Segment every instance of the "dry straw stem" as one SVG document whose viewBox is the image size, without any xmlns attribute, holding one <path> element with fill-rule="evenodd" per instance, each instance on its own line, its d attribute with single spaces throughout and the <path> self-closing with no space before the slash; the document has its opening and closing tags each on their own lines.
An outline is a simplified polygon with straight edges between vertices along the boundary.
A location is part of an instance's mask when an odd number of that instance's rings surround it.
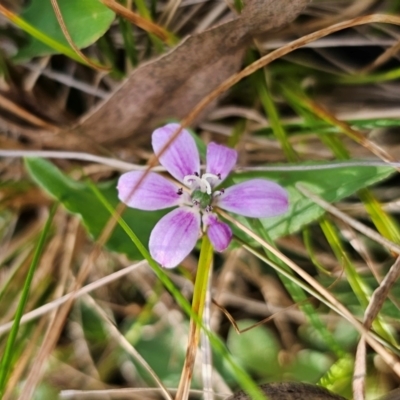
<svg viewBox="0 0 400 400">
<path fill-rule="evenodd" d="M 146 171 L 150 166 L 131 163 L 123 161 L 113 158 L 100 156 L 89 153 L 73 151 L 43 150 L 6 150 L 0 149 L 0 157 L 20 158 L 21 157 L 38 157 L 54 159 L 68 159 L 77 160 L 101 164 L 112 168 L 116 170 L 125 171 L 130 171 L 135 170 Z M 395 168 L 400 168 L 400 162 L 390 162 L 375 160 L 364 160 L 329 162 L 323 164 L 309 165 L 274 165 L 251 167 L 238 167 L 234 169 L 236 172 L 251 171 L 275 172 L 280 171 L 285 172 L 321 170 L 342 168 L 349 167 L 376 167 L 387 166 Z M 154 172 L 165 172 L 166 168 L 160 165 L 156 165 L 150 169 Z M 206 168 L 203 164 L 201 167 Z"/>
<path fill-rule="evenodd" d="M 329 27 L 325 28 L 304 36 L 287 44 L 284 46 L 262 57 L 258 60 L 254 62 L 240 72 L 232 76 L 225 81 L 199 103 L 187 116 L 181 123 L 181 128 L 189 126 L 205 107 L 234 85 L 244 78 L 248 76 L 279 58 L 285 56 L 293 51 L 321 38 L 341 30 L 350 28 L 356 26 L 372 23 L 386 23 L 400 25 L 400 17 L 380 14 L 359 17 L 346 21 L 335 24 Z"/>
<path fill-rule="evenodd" d="M 21 320 L 21 325 L 33 320 L 53 310 L 58 308 L 63 304 L 67 302 L 71 297 L 75 300 L 90 292 L 109 284 L 114 281 L 121 278 L 142 266 L 148 265 L 147 261 L 142 261 L 133 265 L 132 265 L 106 276 L 95 281 L 74 292 L 69 293 L 52 301 L 25 314 L 24 315 Z M 7 332 L 11 329 L 13 321 L 0 325 L 0 336 Z"/>
<path fill-rule="evenodd" d="M 45 121 L 31 113 L 27 111 L 23 108 L 1 95 L 0 96 L 0 108 L 1 108 L 10 112 L 19 118 L 33 125 L 47 130 L 54 133 L 58 132 L 59 128 Z"/>
<path fill-rule="evenodd" d="M 383 237 L 375 231 L 356 220 L 353 219 L 322 199 L 317 196 L 300 184 L 297 184 L 296 187 L 301 193 L 312 200 L 320 206 L 366 236 L 392 251 L 400 255 L 400 246 Z M 390 269 L 388 273 L 374 292 L 365 313 L 363 325 L 366 329 L 370 329 L 374 320 L 382 307 L 384 302 L 389 294 L 390 289 L 396 281 L 400 274 L 400 256 Z M 363 400 L 365 396 L 366 357 L 366 344 L 364 335 L 362 335 L 358 344 L 356 352 L 354 373 L 353 378 L 353 394 L 354 400 Z"/>
<path fill-rule="evenodd" d="M 35 362 L 35 369 L 31 369 L 24 387 L 18 399 L 21 400 L 30 400 L 41 377 L 41 372 L 44 364 L 57 342 L 62 330 L 74 300 L 73 294 L 60 309 L 55 319 L 44 340 L 44 344 L 37 356 Z M 73 292 L 74 293 L 80 288 L 88 276 L 92 266 L 100 254 L 104 246 L 117 223 L 117 219 L 112 217 L 111 217 L 101 234 L 91 253 L 86 258 L 81 269 L 78 274 Z M 117 215 L 120 215 L 126 207 L 121 203 L 116 210 Z"/>
<path fill-rule="evenodd" d="M 290 53 L 295 50 L 321 38 L 341 30 L 350 28 L 356 26 L 372 23 L 387 23 L 400 25 L 400 17 L 380 14 L 359 17 L 339 23 L 304 36 L 287 44 L 284 46 L 262 57 L 258 60 L 254 62 L 240 72 L 227 79 L 195 106 L 193 110 L 182 120 L 180 128 L 175 133 L 170 140 L 161 150 L 158 156 L 164 153 L 164 152 L 184 128 L 190 126 L 193 122 L 205 108 L 227 90 L 244 78 L 274 61 Z M 382 149 L 375 145 L 374 151 L 384 160 L 393 161 L 392 157 L 385 152 L 382 154 Z M 149 169 L 153 167 L 157 164 L 157 156 L 153 156 L 149 161 Z M 358 137 L 361 135 L 357 132 Z M 365 138 L 361 138 L 365 141 Z"/>
<path fill-rule="evenodd" d="M 389 294 L 389 292 L 399 277 L 400 275 L 400 257 L 398 257 L 376 290 L 372 294 L 369 304 L 364 313 L 364 327 L 369 330 L 374 320 L 377 316 Z M 362 335 L 358 344 L 356 352 L 353 380 L 353 394 L 354 400 L 365 400 L 365 387 L 366 365 L 366 344 L 365 335 Z"/>
<path fill-rule="evenodd" d="M 350 217 L 329 203 L 319 197 L 313 193 L 301 184 L 297 182 L 296 187 L 304 196 L 309 198 L 321 207 L 354 228 L 355 229 L 366 236 L 392 251 L 400 255 L 400 245 L 397 244 L 387 239 L 372 229 L 358 221 Z"/>
<path fill-rule="evenodd" d="M 129 342 L 119 331 L 117 327 L 114 324 L 109 318 L 103 308 L 94 301 L 92 297 L 85 295 L 84 299 L 88 305 L 96 311 L 100 316 L 104 322 L 104 326 L 107 330 L 110 335 L 121 347 L 126 353 L 130 355 L 151 375 L 154 380 L 158 385 L 160 389 L 161 393 L 166 400 L 173 400 L 171 396 L 166 388 L 160 379 L 155 372 L 145 360 Z"/>
<path fill-rule="evenodd" d="M 362 74 L 366 74 L 371 72 L 377 68 L 381 66 L 390 60 L 390 58 L 394 57 L 400 50 L 400 40 L 394 44 L 394 45 L 387 49 L 376 59 L 369 65 L 364 68 L 359 72 Z"/>
<path fill-rule="evenodd" d="M 94 390 L 81 391 L 79 390 L 67 390 L 61 391 L 60 396 L 59 394 L 60 399 L 81 400 L 85 400 L 102 399 L 106 396 L 111 396 L 111 398 L 122 400 L 138 400 L 147 399 L 149 396 L 159 394 L 161 391 L 157 388 L 124 388 L 120 389 Z M 202 398 L 205 392 L 201 390 L 192 390 L 190 392 L 191 397 Z M 215 399 L 226 399 L 229 394 L 218 393 L 214 393 Z M 177 388 L 168 388 L 168 391 L 173 394 L 177 393 Z"/>
<path fill-rule="evenodd" d="M 303 97 L 302 100 L 309 108 L 313 112 L 322 119 L 338 127 L 350 138 L 370 151 L 378 157 L 387 162 L 392 162 L 397 160 L 393 156 L 384 149 L 367 138 L 359 131 L 351 127 L 347 122 L 341 121 L 318 104 L 311 100 Z M 395 168 L 400 172 L 400 167 Z"/>
<path fill-rule="evenodd" d="M 262 246 L 279 258 L 289 267 L 313 288 L 316 290 L 338 310 L 365 338 L 368 343 L 394 371 L 400 378 L 400 363 L 394 355 L 386 350 L 371 334 L 353 315 L 346 307 L 342 304 L 324 287 L 318 282 L 295 263 L 277 249 L 270 245 L 252 231 L 238 221 L 222 210 L 217 210 L 221 215 L 248 235 Z"/>
<path fill-rule="evenodd" d="M 142 29 L 157 36 L 165 42 L 167 42 L 170 40 L 170 36 L 166 30 L 151 21 L 144 18 L 125 7 L 113 0 L 100 0 L 101 2 L 113 11 L 118 14 L 125 18 Z"/>
<path fill-rule="evenodd" d="M 95 63 L 87 57 L 85 55 L 76 45 L 73 40 L 69 32 L 64 20 L 60 9 L 58 5 L 57 0 L 50 0 L 57 19 L 64 36 L 71 47 L 79 56 L 86 63 L 93 68 L 97 70 L 106 71 L 110 71 L 111 68 L 103 66 L 97 63 Z"/>
</svg>

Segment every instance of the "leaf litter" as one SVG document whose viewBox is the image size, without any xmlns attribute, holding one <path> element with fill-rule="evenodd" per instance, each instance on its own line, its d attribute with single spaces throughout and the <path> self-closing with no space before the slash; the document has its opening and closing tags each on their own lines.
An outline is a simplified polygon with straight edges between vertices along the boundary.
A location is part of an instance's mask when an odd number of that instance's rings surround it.
<svg viewBox="0 0 400 400">
<path fill-rule="evenodd" d="M 101 143 L 113 151 L 112 142 L 124 139 L 133 146 L 148 140 L 148 134 L 159 122 L 175 113 L 177 117 L 186 116 L 192 109 L 184 109 L 189 102 L 192 108 L 227 78 L 240 69 L 245 50 L 251 43 L 251 37 L 263 32 L 262 21 L 266 21 L 265 10 L 257 14 L 255 5 L 253 11 L 253 21 L 247 20 L 245 25 L 246 8 L 236 19 L 205 32 L 191 36 L 175 49 L 155 60 L 142 65 L 104 102 L 96 106 L 94 110 L 83 116 L 72 131 L 61 130 L 57 138 L 49 135 L 50 139 L 41 142 L 38 138 L 39 131 L 31 129 L 27 145 L 37 144 L 59 148 L 66 146 L 62 138 L 66 139 L 75 134 L 77 138 L 68 145 L 80 150 L 83 146 L 78 147 L 82 142 L 82 135 L 88 135 L 95 142 Z M 181 47 L 191 50 L 189 44 L 195 45 L 201 36 L 208 37 L 210 50 L 200 48 L 199 55 L 193 50 L 190 54 L 198 61 L 194 64 L 185 58 Z M 265 141 L 260 137 L 253 136 L 251 142 L 244 139 L 248 155 L 254 150 L 260 152 L 260 158 L 264 163 L 268 156 L 265 152 Z M 342 14 L 332 15 L 325 19 L 341 19 L 347 12 L 363 12 L 376 2 L 355 1 L 345 7 Z M 9 124 L 11 136 L 2 140 L 10 146 L 17 143 L 23 148 L 27 143 L 14 141 L 15 136 L 12 132 L 13 124 Z M 322 245 L 319 250 L 330 260 L 329 265 L 335 266 L 337 262 Z M 195 121 L 196 124 L 205 119 L 210 110 L 215 107 L 215 103 L 204 110 L 203 114 Z M 134 106 L 130 109 L 130 104 L 123 99 L 123 92 L 131 99 Z M 240 293 L 240 282 L 235 278 L 236 290 L 232 293 Z M 326 2 L 326 11 L 332 12 L 332 2 Z M 145 86 L 140 86 L 140 76 L 148 80 Z M 240 261 L 243 264 L 255 262 L 247 257 Z M 231 53 L 222 51 L 219 44 L 230 48 Z M 117 109 L 118 118 L 111 119 L 110 115 Z M 163 72 L 162 59 L 170 68 Z M 280 2 L 283 8 L 293 6 L 286 2 Z M 149 87 L 149 96 L 139 89 Z M 144 149 L 142 150 L 141 161 L 147 157 Z M 295 242 L 297 237 L 292 236 L 286 240 Z M 326 26 L 322 17 L 318 22 L 322 26 Z M 229 28 L 240 28 L 237 32 L 230 32 Z M 201 57 L 201 50 L 206 55 L 204 63 Z M 194 259 L 184 262 L 189 267 Z M 131 79 L 136 91 L 130 89 Z M 140 276 L 147 282 L 151 282 L 148 277 Z M 206 141 L 211 130 L 206 129 Z M 258 1 L 260 7 L 268 2 Z M 247 296 L 253 296 L 251 292 L 245 291 Z M 141 101 L 148 105 L 141 108 Z M 152 77 L 156 85 L 149 83 Z M 105 127 L 108 120 L 114 122 Z M 266 24 L 267 29 L 276 29 Z M 374 302 L 381 304 L 382 298 Z M 219 32 L 221 37 L 212 36 Z M 296 346 L 301 342 L 297 337 Z M 72 164 L 64 163 L 63 165 L 68 167 Z M 20 119 L 24 120 L 25 116 L 21 114 Z M 152 112 L 146 113 L 146 107 Z M 90 148 L 91 152 L 95 152 L 95 148 Z M 370 154 L 364 148 L 364 154 Z M 329 319 L 329 314 L 323 316 Z M 301 138 L 298 143 L 302 145 Z M 40 120 L 38 126 L 42 126 Z M 365 363 L 365 359 L 359 363 Z M 274 18 L 273 12 L 270 17 Z M 335 100 L 333 95 L 331 101 Z M 291 253 L 293 249 L 289 246 Z M 119 125 L 121 119 L 121 129 Z M 357 265 L 362 265 L 359 261 Z"/>
</svg>

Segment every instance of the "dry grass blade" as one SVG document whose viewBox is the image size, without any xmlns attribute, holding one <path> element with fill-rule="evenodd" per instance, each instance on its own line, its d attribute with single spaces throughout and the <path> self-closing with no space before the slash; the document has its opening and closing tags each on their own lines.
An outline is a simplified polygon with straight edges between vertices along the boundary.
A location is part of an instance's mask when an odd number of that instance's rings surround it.
<svg viewBox="0 0 400 400">
<path fill-rule="evenodd" d="M 147 261 L 142 261 L 113 273 L 87 285 L 76 291 L 72 292 L 25 314 L 21 320 L 21 324 L 23 324 L 33 320 L 59 307 L 70 299 L 70 298 L 77 299 L 89 293 L 129 274 L 138 268 L 147 265 Z M 0 325 L 0 336 L 11 329 L 13 321 Z"/>
<path fill-rule="evenodd" d="M 373 71 L 387 62 L 393 57 L 400 51 L 400 41 L 398 41 L 398 42 L 386 50 L 373 62 L 369 65 L 364 68 L 360 71 L 361 74 L 365 74 L 369 73 Z"/>
<path fill-rule="evenodd" d="M 173 400 L 171 396 L 155 372 L 145 360 L 128 341 L 119 331 L 115 326 L 109 319 L 103 308 L 96 303 L 89 295 L 85 295 L 85 301 L 89 303 L 91 307 L 93 307 L 100 316 L 105 323 L 105 325 L 109 333 L 118 344 L 139 363 L 140 363 L 151 376 L 158 385 L 160 389 L 161 393 L 166 400 Z"/>
<path fill-rule="evenodd" d="M 369 329 L 382 308 L 383 304 L 388 296 L 390 290 L 400 276 L 400 257 L 398 257 L 378 287 L 373 293 L 370 301 L 364 315 L 364 324 L 365 328 Z M 362 335 L 357 347 L 353 381 L 353 390 L 354 400 L 364 400 L 365 396 L 366 357 L 366 345 L 364 335 Z"/>
<path fill-rule="evenodd" d="M 303 184 L 297 183 L 296 187 L 303 195 L 313 200 L 317 204 L 324 209 L 337 217 L 361 233 L 378 243 L 392 251 L 400 255 L 400 245 L 397 244 L 387 239 L 372 229 L 358 221 L 350 217 L 330 204 L 313 193 L 309 190 L 305 188 Z"/>
<path fill-rule="evenodd" d="M 153 394 L 159 395 L 162 390 L 155 388 L 128 388 L 124 389 L 94 390 L 81 391 L 75 390 L 66 390 L 60 393 L 60 399 L 85 400 L 102 399 L 102 396 L 111 396 L 120 400 L 139 400 L 146 399 Z M 190 395 L 196 398 L 202 398 L 204 392 L 200 390 L 191 390 Z M 224 399 L 230 394 L 215 393 L 215 397 L 219 399 Z M 167 388 L 168 392 L 175 394 L 178 390 L 175 388 Z"/>
<path fill-rule="evenodd" d="M 388 295 L 390 290 L 398 279 L 400 275 L 400 257 L 398 257 L 387 273 L 377 289 L 373 293 L 369 304 L 365 312 L 364 319 L 364 324 L 366 328 L 369 328 L 376 317 L 380 311 Z"/>
<path fill-rule="evenodd" d="M 167 31 L 163 28 L 152 22 L 144 18 L 125 7 L 113 0 L 100 0 L 101 2 L 115 12 L 128 20 L 142 29 L 157 36 L 164 41 L 167 42 L 170 40 L 170 36 Z"/>
<path fill-rule="evenodd" d="M 321 38 L 336 32 L 356 26 L 374 23 L 386 23 L 400 25 L 400 17 L 394 16 L 377 14 L 362 17 L 358 17 L 344 22 L 339 23 L 304 36 L 264 56 L 247 67 L 240 72 L 232 76 L 225 81 L 200 102 L 193 109 L 181 122 L 182 127 L 190 126 L 200 114 L 209 104 L 234 85 L 244 78 L 250 75 L 259 69 L 264 67 L 277 59 L 282 57 L 307 44 L 315 41 Z"/>
<path fill-rule="evenodd" d="M 340 128 L 345 134 L 358 143 L 363 146 L 374 154 L 378 157 L 385 161 L 390 162 L 396 161 L 396 158 L 390 154 L 384 149 L 375 143 L 364 136 L 361 132 L 357 130 L 352 128 L 348 123 L 341 121 L 321 106 L 315 102 L 308 99 L 303 99 L 304 103 L 309 106 L 312 111 L 322 119 L 327 121 Z M 400 167 L 396 169 L 400 172 Z"/>
<path fill-rule="evenodd" d="M 386 350 L 354 316 L 345 306 L 341 303 L 324 287 L 289 258 L 262 239 L 252 231 L 225 212 L 221 210 L 218 211 L 222 216 L 240 229 L 277 257 L 308 283 L 313 288 L 317 291 L 327 300 L 339 310 L 342 314 L 360 333 L 364 335 L 368 343 L 383 359 L 392 369 L 396 374 L 396 375 L 400 377 L 400 362 L 393 354 Z"/>
<path fill-rule="evenodd" d="M 281 0 L 277 2 L 273 0 L 248 0 L 240 17 L 199 34 L 191 36 L 167 54 L 136 69 L 123 85 L 106 101 L 100 104 L 91 112 L 84 116 L 74 130 L 92 136 L 99 142 L 110 142 L 129 137 L 136 132 L 149 132 L 168 117 L 182 118 L 190 112 L 196 104 L 228 77 L 240 69 L 246 47 L 251 41 L 252 35 L 274 29 L 286 24 L 295 18 L 305 6 L 308 0 Z M 206 105 L 212 107 L 211 100 Z M 199 112 L 195 117 L 200 117 Z"/>
<path fill-rule="evenodd" d="M 74 301 L 74 296 L 72 295 L 67 300 L 64 305 L 60 308 L 58 313 L 50 329 L 49 328 L 40 352 L 35 359 L 34 368 L 31 369 L 24 387 L 19 397 L 19 400 L 30 400 L 36 387 L 40 381 L 43 367 L 46 360 L 55 346 Z M 103 247 L 117 223 L 117 219 L 110 218 L 93 249 L 85 261 L 77 277 L 73 292 L 75 292 L 80 288 L 87 277 L 93 264 L 101 252 Z M 124 207 L 119 207 L 120 213 L 123 211 Z"/>
<path fill-rule="evenodd" d="M 17 117 L 33 125 L 47 130 L 54 133 L 59 131 L 59 128 L 47 122 L 27 111 L 21 107 L 10 100 L 1 95 L 0 96 L 0 108 L 1 108 L 13 114 Z"/>
</svg>

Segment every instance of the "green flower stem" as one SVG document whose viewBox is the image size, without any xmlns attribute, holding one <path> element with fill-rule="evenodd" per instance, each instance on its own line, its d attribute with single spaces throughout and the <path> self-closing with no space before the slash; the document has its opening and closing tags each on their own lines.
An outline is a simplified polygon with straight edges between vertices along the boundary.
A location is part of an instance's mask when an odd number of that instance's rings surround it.
<svg viewBox="0 0 400 400">
<path fill-rule="evenodd" d="M 213 248 L 211 243 L 207 235 L 204 235 L 202 242 L 200 256 L 196 278 L 194 289 L 194 293 L 193 297 L 192 306 L 193 311 L 197 314 L 200 320 L 201 320 L 204 308 L 207 288 L 208 280 L 209 275 L 211 267 L 213 252 Z"/>
<path fill-rule="evenodd" d="M 208 281 L 212 263 L 213 251 L 212 245 L 207 235 L 204 235 L 202 241 L 200 256 L 195 283 L 192 304 L 192 311 L 197 316 L 197 320 L 202 320 L 206 297 Z M 176 398 L 186 400 L 188 396 L 198 344 L 200 339 L 201 326 L 191 317 L 190 324 L 188 345 L 184 364 Z"/>
<path fill-rule="evenodd" d="M 163 269 L 159 267 L 157 263 L 152 259 L 148 251 L 136 235 L 121 216 L 115 212 L 114 208 L 106 199 L 92 182 L 89 179 L 87 182 L 100 201 L 113 217 L 117 219 L 118 223 L 132 241 L 137 247 L 141 254 L 146 259 L 156 275 L 167 289 L 171 292 L 177 302 L 187 314 L 191 316 L 192 320 L 195 320 L 198 326 L 202 326 L 202 320 L 197 314 L 193 312 L 185 297 L 181 293 L 174 285 Z M 207 335 L 213 347 L 229 365 L 233 372 L 237 381 L 248 394 L 255 400 L 265 400 L 267 397 L 244 370 L 237 364 L 227 349 L 224 343 L 213 333 L 203 326 L 203 330 Z M 198 278 L 195 282 L 199 285 L 209 274 L 210 265 L 207 272 L 201 266 L 206 253 L 202 250 L 199 263 Z M 201 304 L 201 297 L 196 303 Z M 210 244 L 211 251 L 210 256 L 212 258 L 212 249 Z M 195 293 L 197 293 L 196 288 L 197 287 L 195 283 Z M 201 312 L 204 308 L 204 300 Z M 205 281 L 207 285 L 207 277 Z"/>
</svg>

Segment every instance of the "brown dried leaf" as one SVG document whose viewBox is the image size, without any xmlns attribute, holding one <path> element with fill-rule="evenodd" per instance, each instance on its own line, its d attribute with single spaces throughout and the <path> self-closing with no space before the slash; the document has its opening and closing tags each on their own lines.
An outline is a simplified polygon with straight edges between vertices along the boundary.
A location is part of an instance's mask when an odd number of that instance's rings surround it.
<svg viewBox="0 0 400 400">
<path fill-rule="evenodd" d="M 111 97 L 82 118 L 74 130 L 94 138 L 97 143 L 109 142 L 128 137 L 138 131 L 147 132 L 151 130 L 166 118 L 184 118 L 196 104 L 228 77 L 235 73 L 240 67 L 246 46 L 251 40 L 252 36 L 283 26 L 295 18 L 310 0 L 248 0 L 242 14 L 233 20 L 201 33 L 187 38 L 177 47 L 164 56 L 138 67 Z M 199 116 L 199 120 L 213 106 L 211 105 Z"/>
</svg>

